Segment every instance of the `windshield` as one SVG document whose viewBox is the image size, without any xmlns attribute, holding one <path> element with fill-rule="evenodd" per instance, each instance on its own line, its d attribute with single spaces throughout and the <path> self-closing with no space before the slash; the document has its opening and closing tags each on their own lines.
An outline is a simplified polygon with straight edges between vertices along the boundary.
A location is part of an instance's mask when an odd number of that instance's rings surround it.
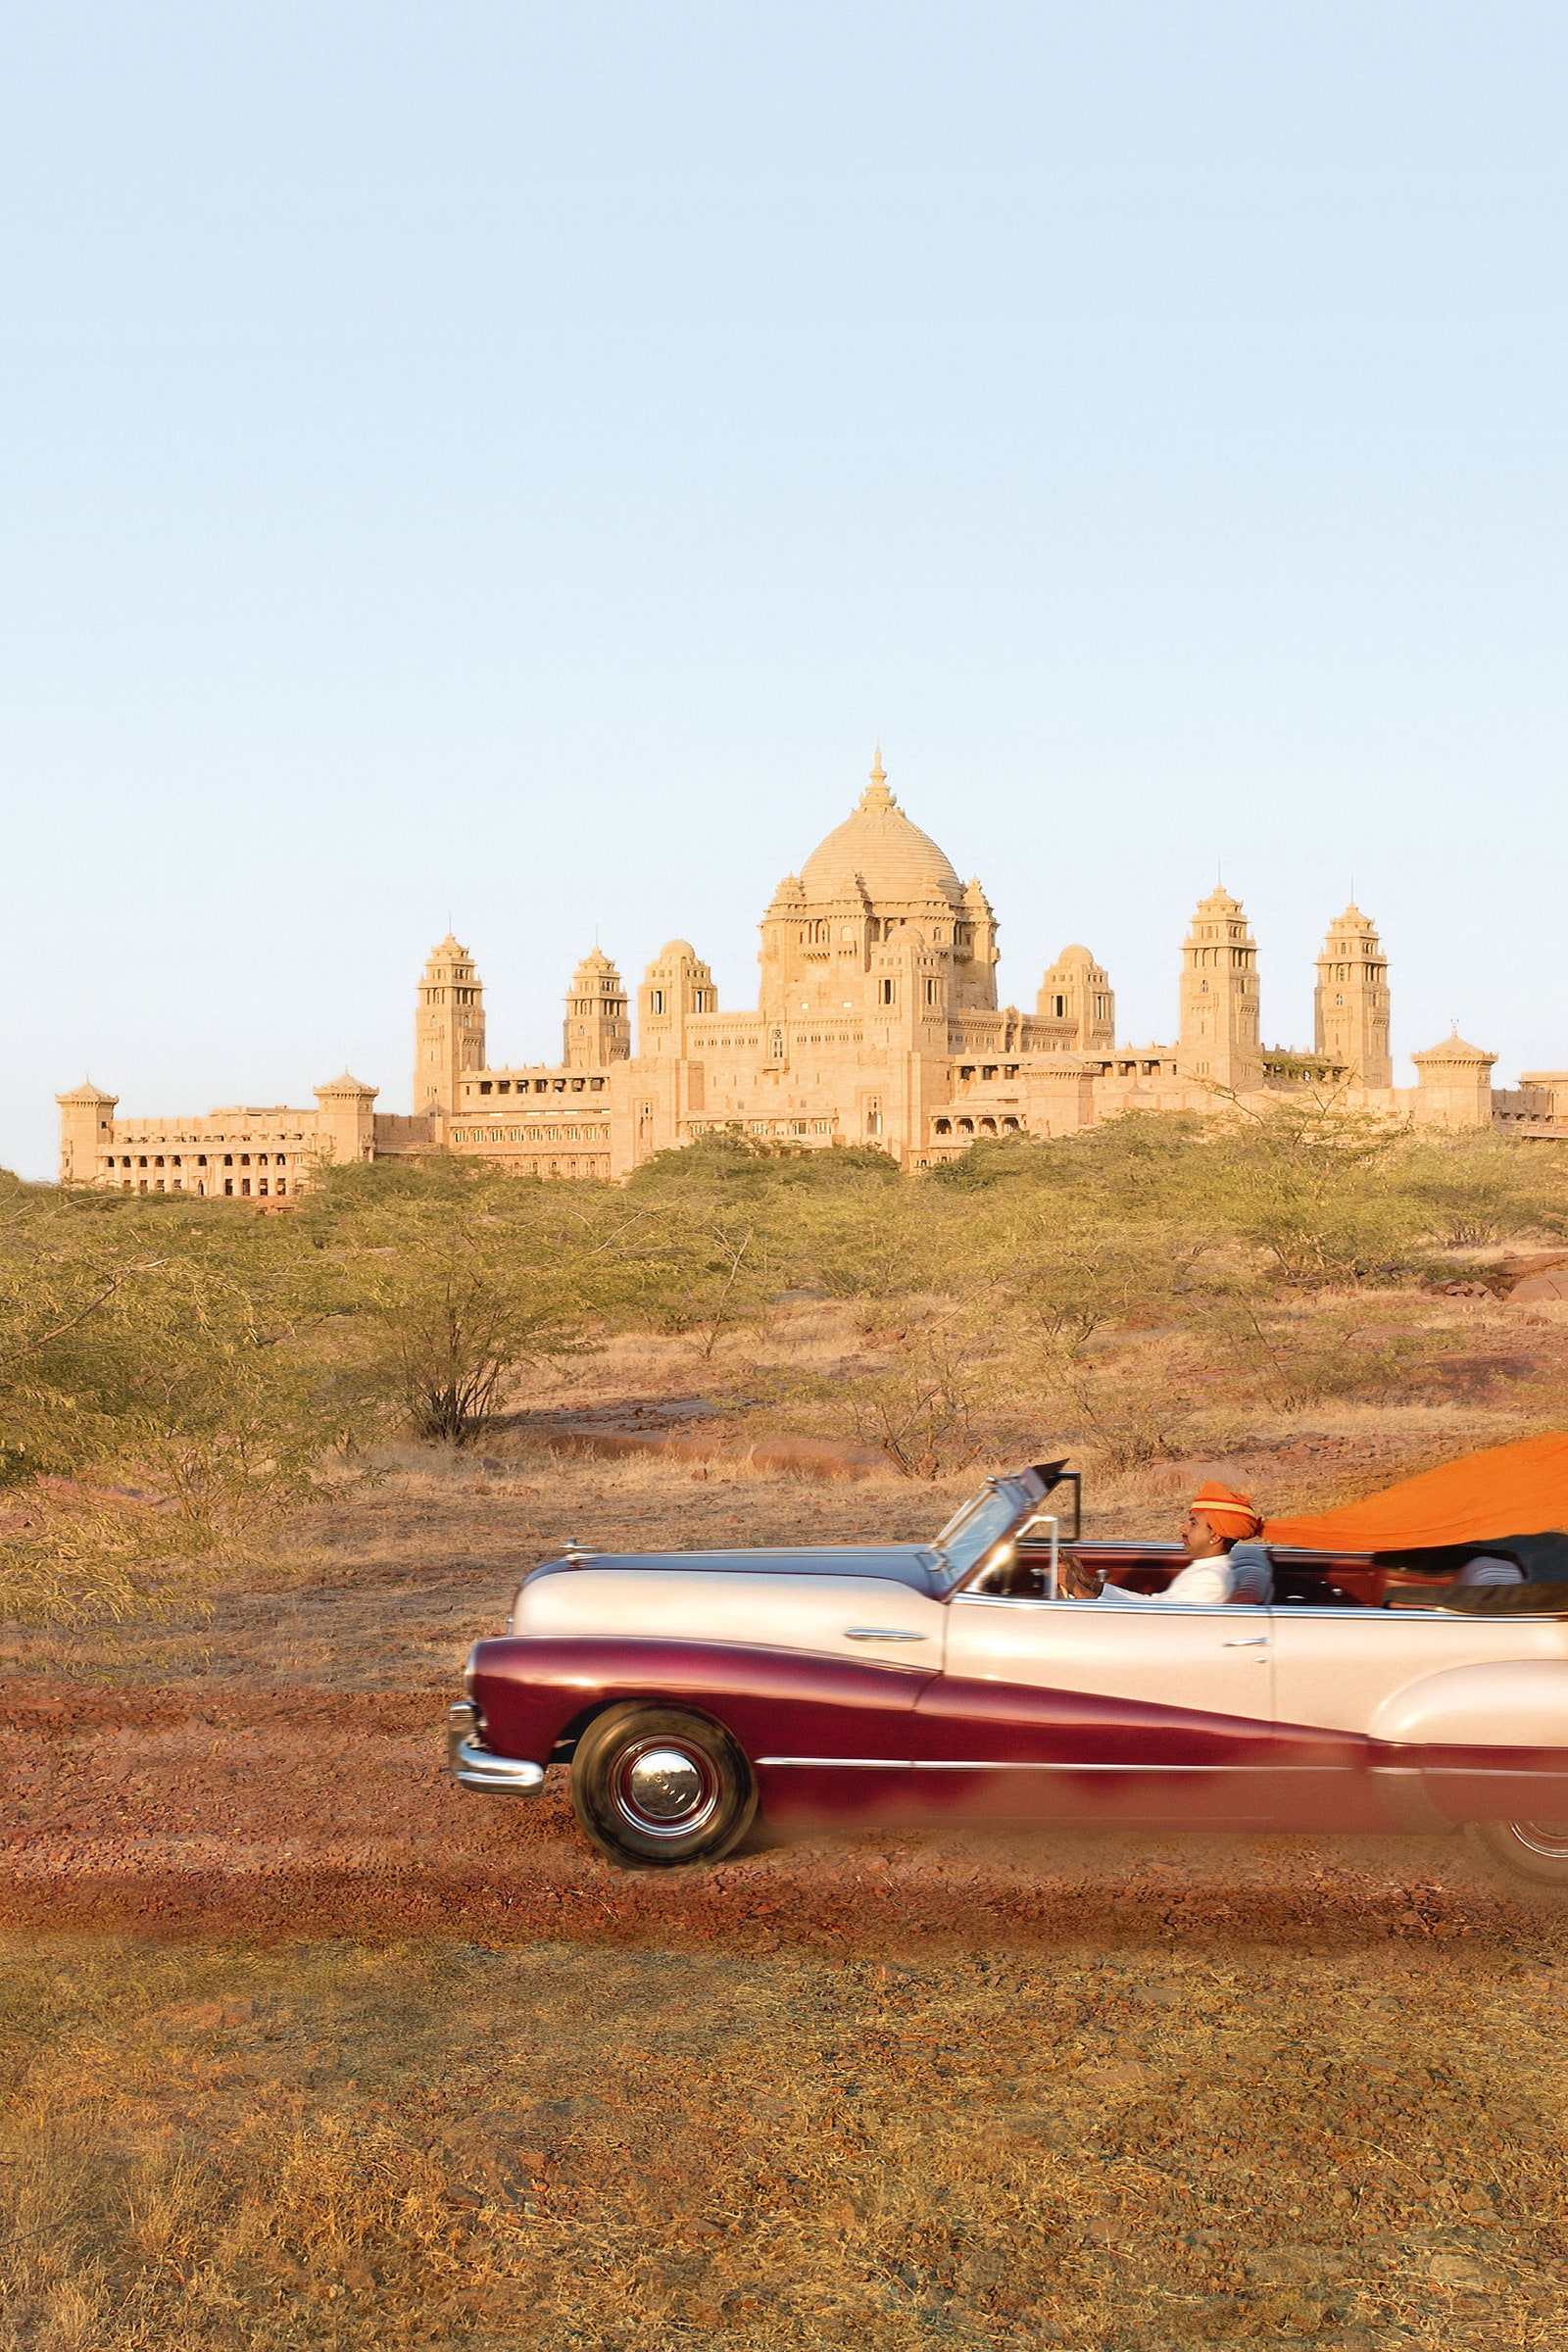
<svg viewBox="0 0 1568 2352">
<path fill-rule="evenodd" d="M 932 1546 L 944 1563 L 943 1583 L 956 1585 L 997 1542 L 1009 1532 L 1027 1512 L 1028 1504 L 1011 1486 L 1001 1485 L 988 1489 L 959 1511 L 940 1533 Z"/>
</svg>

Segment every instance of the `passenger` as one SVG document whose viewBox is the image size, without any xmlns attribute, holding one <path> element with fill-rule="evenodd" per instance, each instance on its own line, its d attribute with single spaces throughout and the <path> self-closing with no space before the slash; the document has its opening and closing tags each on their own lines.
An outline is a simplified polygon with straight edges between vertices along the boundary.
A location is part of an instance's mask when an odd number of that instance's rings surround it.
<svg viewBox="0 0 1568 2352">
<path fill-rule="evenodd" d="M 1498 1554 L 1478 1554 L 1471 1558 L 1454 1581 L 1456 1586 L 1468 1588 L 1508 1586 L 1522 1584 L 1526 1581 L 1523 1572 L 1512 1560 Z"/>
</svg>

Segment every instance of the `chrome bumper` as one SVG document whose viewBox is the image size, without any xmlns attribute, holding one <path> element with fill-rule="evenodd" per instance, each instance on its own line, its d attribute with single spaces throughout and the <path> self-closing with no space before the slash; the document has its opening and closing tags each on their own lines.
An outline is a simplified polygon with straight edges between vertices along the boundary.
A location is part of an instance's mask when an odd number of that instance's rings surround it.
<svg viewBox="0 0 1568 2352">
<path fill-rule="evenodd" d="M 477 1731 L 477 1711 L 471 1702 L 455 1702 L 448 1710 L 448 1754 L 450 1767 L 460 1785 L 470 1790 L 527 1795 L 539 1794 L 545 1780 L 545 1768 L 538 1763 L 499 1755 L 485 1745 Z"/>
</svg>

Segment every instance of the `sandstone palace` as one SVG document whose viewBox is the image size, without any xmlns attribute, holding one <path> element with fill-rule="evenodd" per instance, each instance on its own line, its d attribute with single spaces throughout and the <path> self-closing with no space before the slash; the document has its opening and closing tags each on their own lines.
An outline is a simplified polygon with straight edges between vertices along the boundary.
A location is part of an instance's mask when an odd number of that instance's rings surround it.
<svg viewBox="0 0 1568 2352">
<path fill-rule="evenodd" d="M 684 940 L 670 943 L 643 975 L 635 1016 L 616 967 L 597 949 L 578 966 L 566 998 L 563 1058 L 550 1066 L 506 1065 L 489 1058 L 482 983 L 468 951 L 449 935 L 432 953 L 416 989 L 413 1116 L 376 1112 L 377 1090 L 346 1074 L 316 1091 L 315 1108 L 233 1106 L 199 1115 L 119 1118 L 118 1100 L 87 1083 L 62 1098 L 61 1180 L 72 1184 L 272 1200 L 297 1193 L 318 1162 L 401 1158 L 439 1151 L 473 1155 L 539 1177 L 619 1179 L 652 1154 L 719 1131 L 813 1149 L 873 1145 L 914 1169 L 959 1153 L 980 1136 L 1071 1134 L 1128 1110 L 1209 1110 L 1308 1087 L 1354 1107 L 1451 1129 L 1506 1121 L 1515 1133 L 1568 1136 L 1568 1071 L 1531 1074 L 1510 1094 L 1492 1090 L 1493 1055 L 1454 1036 L 1414 1056 L 1418 1085 L 1393 1086 L 1388 969 L 1373 923 L 1352 905 L 1329 927 L 1318 964 L 1312 1051 L 1289 1052 L 1261 1045 L 1257 952 L 1241 904 L 1220 887 L 1198 905 L 1183 949 L 1176 1043 L 1118 1045 L 1111 980 L 1085 947 L 1070 945 L 1045 973 L 1032 1013 L 998 1004 L 998 924 L 979 880 L 965 882 L 889 792 L 879 755 L 858 807 L 779 887 L 761 921 L 758 1005 L 725 1011 L 710 968 Z"/>
</svg>

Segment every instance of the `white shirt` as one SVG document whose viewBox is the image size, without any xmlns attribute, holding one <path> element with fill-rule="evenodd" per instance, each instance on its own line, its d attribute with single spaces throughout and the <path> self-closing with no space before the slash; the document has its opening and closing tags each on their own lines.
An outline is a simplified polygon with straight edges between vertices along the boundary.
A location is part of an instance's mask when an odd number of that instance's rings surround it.
<svg viewBox="0 0 1568 2352">
<path fill-rule="evenodd" d="M 1098 1597 L 1112 1606 L 1159 1605 L 1173 1602 L 1190 1606 L 1223 1605 L 1231 1598 L 1235 1577 L 1226 1556 L 1190 1562 L 1161 1592 L 1145 1593 L 1107 1585 Z"/>
</svg>

